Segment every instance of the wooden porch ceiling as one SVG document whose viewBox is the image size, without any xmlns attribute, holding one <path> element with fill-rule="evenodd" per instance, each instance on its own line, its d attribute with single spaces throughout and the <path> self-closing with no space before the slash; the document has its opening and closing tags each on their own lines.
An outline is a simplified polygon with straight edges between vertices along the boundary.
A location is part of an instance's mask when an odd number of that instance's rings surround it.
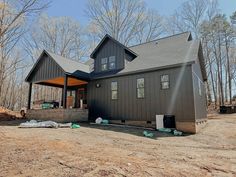
<svg viewBox="0 0 236 177">
<path fill-rule="evenodd" d="M 74 78 L 68 77 L 68 81 L 67 86 L 77 86 L 86 84 L 89 82 L 84 81 Z M 64 77 L 59 77 L 57 78 L 56 78 L 48 80 L 43 81 L 43 83 L 51 84 L 55 85 L 59 85 L 63 86 L 64 84 Z"/>
</svg>

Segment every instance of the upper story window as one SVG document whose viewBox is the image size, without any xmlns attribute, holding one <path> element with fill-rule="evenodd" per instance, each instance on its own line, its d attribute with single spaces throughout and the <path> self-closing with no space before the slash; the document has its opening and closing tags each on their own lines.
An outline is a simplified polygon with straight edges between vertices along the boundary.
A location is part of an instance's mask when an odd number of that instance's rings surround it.
<svg viewBox="0 0 236 177">
<path fill-rule="evenodd" d="M 140 78 L 138 79 L 137 80 L 137 98 L 144 98 L 144 78 Z"/>
<path fill-rule="evenodd" d="M 104 71 L 108 69 L 108 65 L 107 67 L 108 64 L 108 60 L 107 62 L 108 59 L 106 58 L 102 58 L 101 61 L 101 70 Z"/>
<path fill-rule="evenodd" d="M 116 60 L 115 56 L 110 56 L 109 59 L 109 69 L 115 69 L 116 67 Z"/>
<path fill-rule="evenodd" d="M 162 75 L 161 78 L 161 89 L 169 89 L 169 75 Z"/>
</svg>

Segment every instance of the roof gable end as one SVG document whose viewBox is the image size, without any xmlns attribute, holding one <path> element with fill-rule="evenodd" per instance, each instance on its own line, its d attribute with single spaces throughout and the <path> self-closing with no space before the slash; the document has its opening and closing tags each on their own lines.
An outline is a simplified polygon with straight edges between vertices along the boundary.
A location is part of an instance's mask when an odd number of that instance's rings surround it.
<svg viewBox="0 0 236 177">
<path fill-rule="evenodd" d="M 96 57 L 96 55 L 100 48 L 105 44 L 107 40 L 111 40 L 116 44 L 120 46 L 124 49 L 126 53 L 132 56 L 132 58 L 134 58 L 138 56 L 137 54 L 127 47 L 118 41 L 114 39 L 114 38 L 107 34 L 103 37 L 103 38 L 99 43 L 95 49 L 93 51 L 90 56 L 90 58 L 95 59 Z"/>
<path fill-rule="evenodd" d="M 45 77 L 47 75 L 51 75 L 51 73 L 46 73 L 48 72 L 43 69 L 46 65 L 49 65 L 55 69 L 57 71 L 55 76 L 62 76 L 65 72 L 65 70 L 48 54 L 46 50 L 42 50 L 44 51 L 42 52 L 37 60 L 30 71 L 25 79 L 26 82 L 38 81 L 41 76 L 45 75 L 43 76 Z M 42 75 L 40 76 L 38 75 Z"/>
</svg>

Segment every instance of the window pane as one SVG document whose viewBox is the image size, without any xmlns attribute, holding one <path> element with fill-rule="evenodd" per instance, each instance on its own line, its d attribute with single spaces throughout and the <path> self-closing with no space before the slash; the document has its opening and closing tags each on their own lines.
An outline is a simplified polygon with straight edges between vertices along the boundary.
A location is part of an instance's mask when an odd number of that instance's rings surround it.
<svg viewBox="0 0 236 177">
<path fill-rule="evenodd" d="M 102 71 L 107 70 L 107 64 L 102 64 L 102 68 L 101 69 Z"/>
<path fill-rule="evenodd" d="M 109 63 L 109 69 L 115 69 L 115 62 L 111 62 L 113 63 Z"/>
<path fill-rule="evenodd" d="M 110 56 L 109 58 L 109 62 L 115 62 L 115 56 Z"/>
<path fill-rule="evenodd" d="M 161 78 L 161 82 L 165 82 L 169 81 L 169 75 L 162 75 Z"/>
<path fill-rule="evenodd" d="M 117 82 L 111 82 L 111 90 L 118 90 L 117 87 Z"/>
<path fill-rule="evenodd" d="M 137 89 L 137 97 L 140 98 L 144 98 L 144 88 L 141 88 Z"/>
<path fill-rule="evenodd" d="M 141 79 L 137 79 L 137 88 L 144 88 L 144 78 L 139 78 Z"/>
<path fill-rule="evenodd" d="M 169 87 L 169 82 L 162 82 L 161 85 L 162 85 L 162 89 L 168 89 Z"/>
<path fill-rule="evenodd" d="M 102 58 L 101 60 L 101 64 L 106 64 L 107 62 L 107 58 Z"/>
<path fill-rule="evenodd" d="M 117 97 L 118 94 L 117 91 L 112 91 L 112 99 L 117 99 L 118 95 Z"/>
</svg>

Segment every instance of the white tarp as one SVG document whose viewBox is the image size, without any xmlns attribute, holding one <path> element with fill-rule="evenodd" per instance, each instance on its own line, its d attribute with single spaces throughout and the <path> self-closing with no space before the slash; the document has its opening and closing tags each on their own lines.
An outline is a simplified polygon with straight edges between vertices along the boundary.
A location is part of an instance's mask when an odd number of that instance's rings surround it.
<svg viewBox="0 0 236 177">
<path fill-rule="evenodd" d="M 21 123 L 19 126 L 19 128 L 70 128 L 72 124 L 73 123 L 60 124 L 62 123 L 57 123 L 53 121 L 41 121 L 31 120 L 24 123 Z"/>
</svg>

